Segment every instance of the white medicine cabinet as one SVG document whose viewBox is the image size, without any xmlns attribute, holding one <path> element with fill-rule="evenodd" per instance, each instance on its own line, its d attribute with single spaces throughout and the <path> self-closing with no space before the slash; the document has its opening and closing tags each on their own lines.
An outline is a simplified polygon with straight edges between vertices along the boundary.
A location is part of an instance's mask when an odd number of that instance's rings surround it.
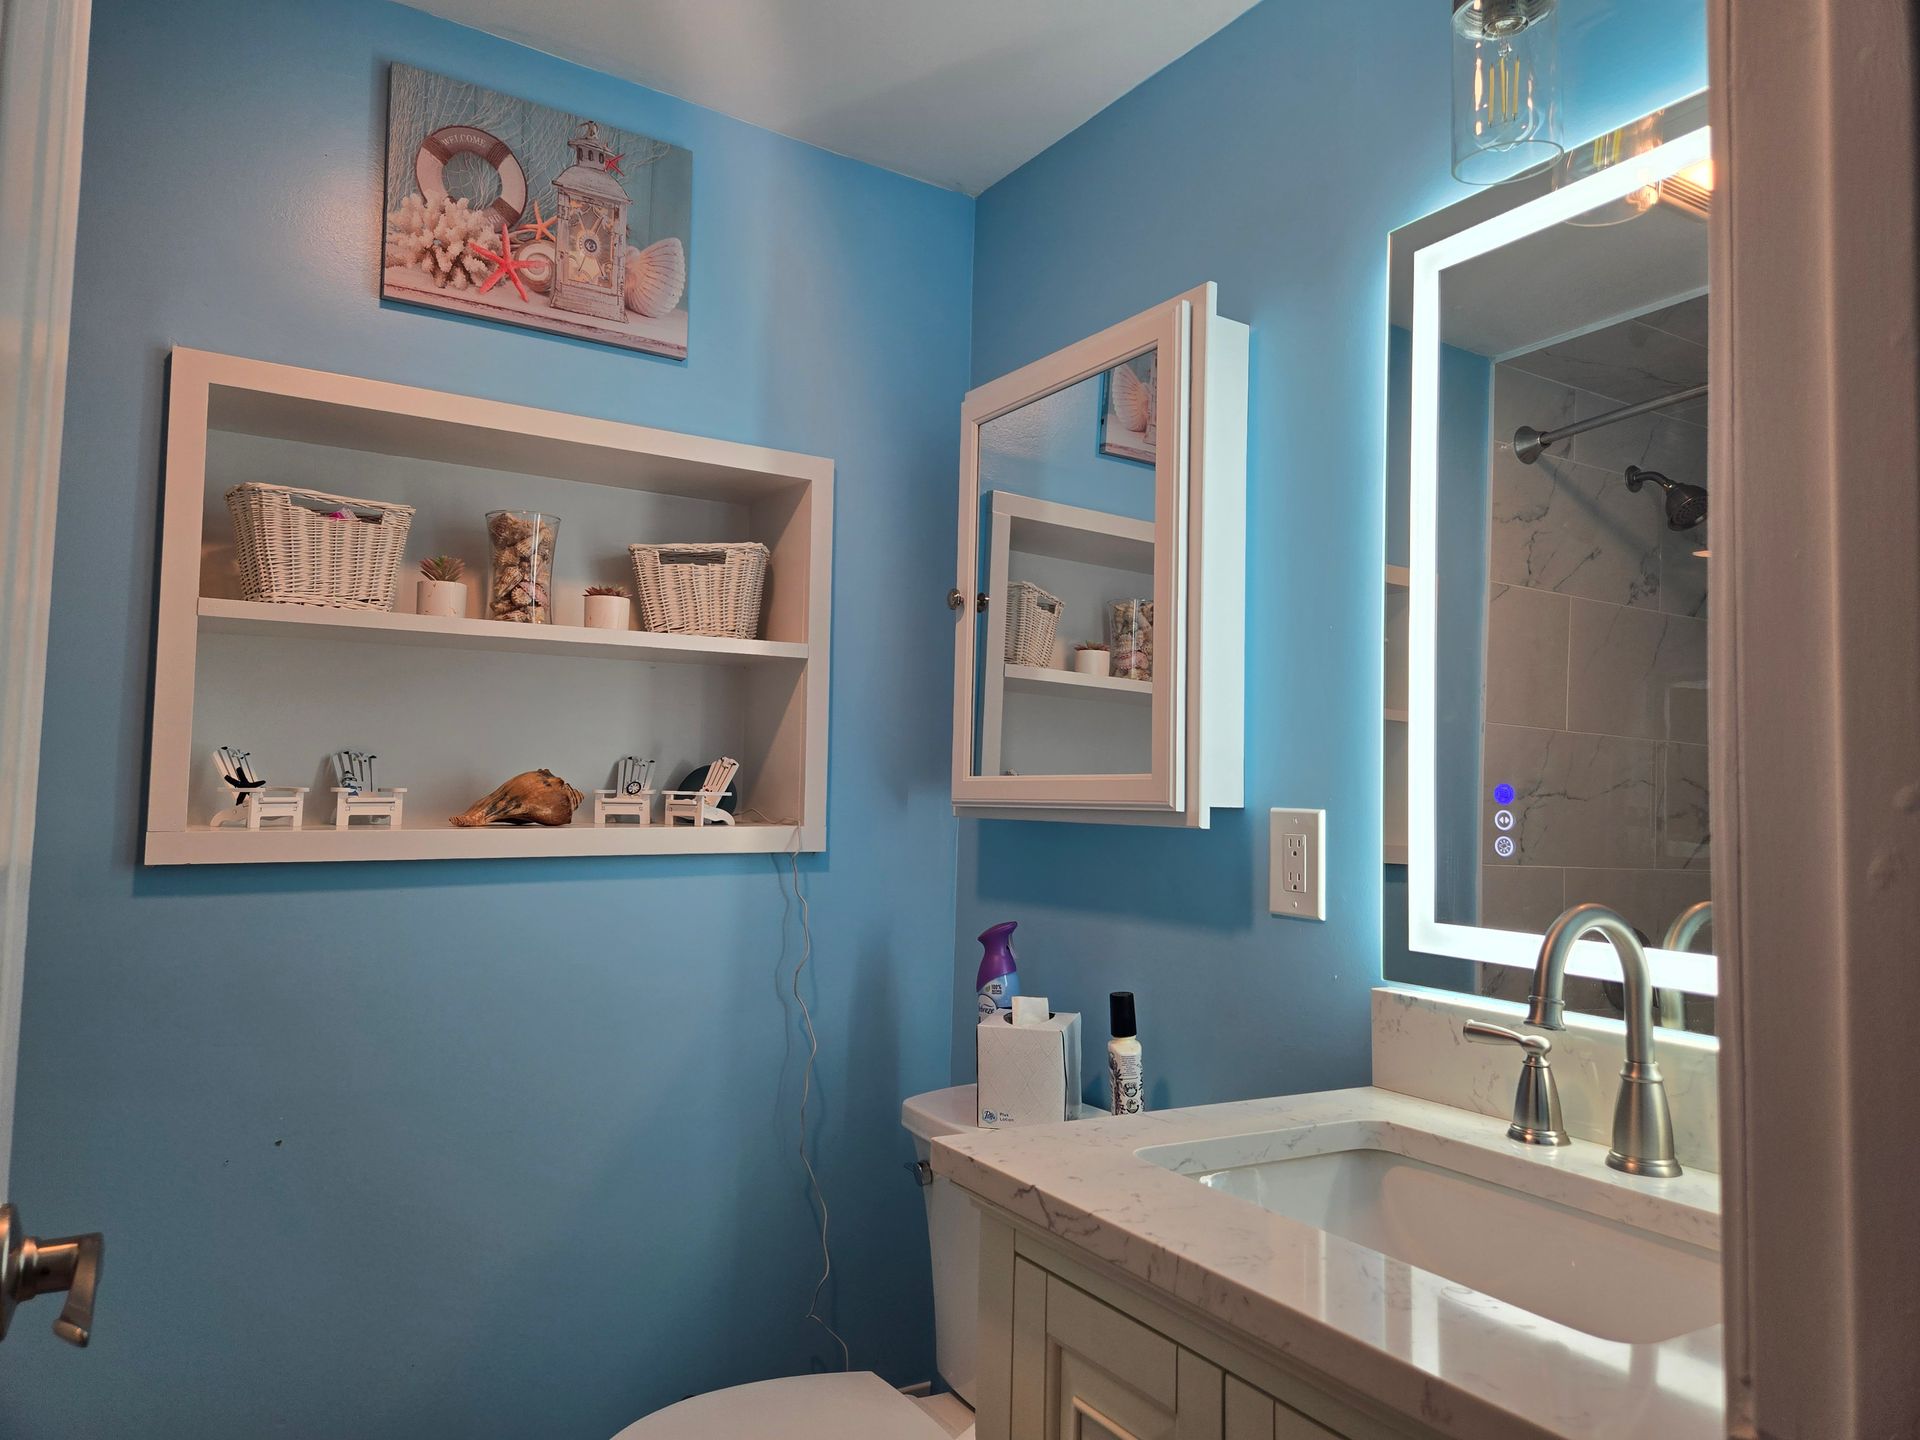
<svg viewBox="0 0 1920 1440">
<path fill-rule="evenodd" d="M 948 599 L 956 618 L 953 801 L 962 815 L 1206 827 L 1213 809 L 1243 805 L 1245 532 L 1248 326 L 1218 315 L 1216 285 L 1208 283 L 969 392 L 962 408 L 958 573 Z"/>
</svg>

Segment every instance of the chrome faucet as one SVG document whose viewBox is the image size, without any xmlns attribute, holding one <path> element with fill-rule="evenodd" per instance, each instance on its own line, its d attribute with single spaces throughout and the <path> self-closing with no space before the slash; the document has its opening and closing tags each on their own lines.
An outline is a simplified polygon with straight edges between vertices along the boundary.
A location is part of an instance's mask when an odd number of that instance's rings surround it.
<svg viewBox="0 0 1920 1440">
<path fill-rule="evenodd" d="M 1682 1172 L 1675 1157 L 1671 1121 L 1663 1080 L 1653 1055 L 1653 990 L 1647 958 L 1635 931 L 1616 911 L 1590 902 L 1568 909 L 1544 936 L 1529 999 L 1528 1025 L 1547 1030 L 1564 1030 L 1562 993 L 1566 963 L 1573 946 L 1586 935 L 1597 933 L 1612 943 L 1622 966 L 1625 996 L 1626 1055 L 1616 1104 L 1608 1166 L 1630 1174 L 1666 1179 Z"/>
<path fill-rule="evenodd" d="M 1688 951 L 1700 931 L 1712 923 L 1712 900 L 1698 902 L 1686 909 L 1672 922 L 1659 948 L 1674 951 Z"/>
</svg>

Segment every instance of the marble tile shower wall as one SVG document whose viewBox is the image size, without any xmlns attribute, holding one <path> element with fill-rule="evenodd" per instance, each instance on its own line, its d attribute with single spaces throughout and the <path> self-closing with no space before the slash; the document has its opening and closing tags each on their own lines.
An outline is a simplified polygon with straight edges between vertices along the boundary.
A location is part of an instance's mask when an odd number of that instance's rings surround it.
<svg viewBox="0 0 1920 1440">
<path fill-rule="evenodd" d="M 1628 491 L 1623 474 L 1630 463 L 1691 483 L 1705 483 L 1707 448 L 1704 403 L 1622 422 L 1563 441 L 1531 467 L 1516 460 L 1509 441 L 1519 424 L 1545 430 L 1706 380 L 1705 297 L 1501 363 L 1494 378 L 1483 794 L 1503 780 L 1515 785 L 1513 855 L 1498 857 L 1491 808 L 1483 821 L 1481 924 L 1538 932 L 1570 904 L 1591 900 L 1612 905 L 1654 940 L 1685 907 L 1709 896 L 1710 839 L 1707 827 L 1706 587 L 1705 529 L 1671 532 L 1656 490 Z"/>
</svg>

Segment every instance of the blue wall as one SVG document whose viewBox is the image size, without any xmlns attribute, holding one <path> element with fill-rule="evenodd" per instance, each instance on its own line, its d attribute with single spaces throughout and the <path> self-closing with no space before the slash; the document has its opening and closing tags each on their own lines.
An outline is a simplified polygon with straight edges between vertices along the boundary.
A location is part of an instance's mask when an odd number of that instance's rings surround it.
<svg viewBox="0 0 1920 1440">
<path fill-rule="evenodd" d="M 1357 25 L 1351 8 L 1268 0 L 981 196 L 976 233 L 973 376 L 980 383 L 1209 278 L 1221 284 L 1221 312 L 1253 324 L 1249 521 L 1247 806 L 1198 833 L 1025 822 L 962 823 L 954 984 L 955 1074 L 972 1074 L 969 994 L 980 947 L 971 938 L 993 920 L 1019 918 L 1025 988 L 1087 1014 L 1088 1063 L 1098 1066 L 1108 990 L 1136 990 L 1154 1104 L 1186 1104 L 1363 1082 L 1368 1075 L 1367 992 L 1381 971 L 1380 742 L 1387 234 L 1460 196 L 1448 169 L 1448 36 L 1444 9 L 1423 0 L 1390 0 Z M 1592 134 L 1705 85 L 1704 7 L 1696 0 L 1565 0 L 1561 32 L 1567 134 Z M 1327 923 L 1284 921 L 1267 915 L 1267 809 L 1284 805 L 1328 809 Z"/>
<path fill-rule="evenodd" d="M 803 860 L 817 946 L 810 981 L 824 1049 L 814 1103 L 821 1174 L 834 1210 L 836 1313 L 860 1363 L 903 1383 L 933 1370 L 924 1224 L 897 1102 L 947 1079 L 954 835 L 947 797 L 948 615 L 958 403 L 967 381 L 973 203 L 399 7 L 368 0 L 97 0 L 12 1196 L 36 1226 L 104 1229 L 110 1245 L 94 1348 L 78 1353 L 51 1340 L 49 1301 L 22 1312 L 0 1367 L 0 1430 L 13 1440 L 60 1436 L 605 1437 L 649 1409 L 686 1393 L 839 1359 L 803 1316 L 819 1253 L 793 1142 L 800 1050 L 781 979 L 797 939 L 767 858 L 144 870 L 139 865 L 165 352 L 177 343 L 829 455 L 839 464 L 830 852 Z M 386 62 L 403 60 L 690 146 L 696 158 L 693 355 L 684 365 L 377 302 Z"/>
</svg>

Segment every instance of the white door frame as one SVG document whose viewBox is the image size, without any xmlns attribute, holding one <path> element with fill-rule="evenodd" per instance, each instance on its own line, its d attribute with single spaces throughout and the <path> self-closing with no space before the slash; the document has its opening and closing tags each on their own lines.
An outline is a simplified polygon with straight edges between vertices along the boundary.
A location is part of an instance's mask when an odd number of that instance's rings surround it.
<svg viewBox="0 0 1920 1440">
<path fill-rule="evenodd" d="M 0 270 L 0 859 L 0 1199 L 7 1195 L 37 780 L 81 156 L 90 0 L 0 0 L 0 196 L 0 252 L 10 259 Z"/>
<path fill-rule="evenodd" d="M 1722 967 L 1719 1014 L 1729 1434 L 1833 1440 L 1910 1434 L 1920 1411 L 1920 1248 L 1912 1231 L 1920 1168 L 1920 616 L 1920 387 L 1914 6 L 1894 0 L 1795 5 L 1709 0 L 1716 189 L 1712 216 L 1711 649 L 1715 941 Z"/>
</svg>

